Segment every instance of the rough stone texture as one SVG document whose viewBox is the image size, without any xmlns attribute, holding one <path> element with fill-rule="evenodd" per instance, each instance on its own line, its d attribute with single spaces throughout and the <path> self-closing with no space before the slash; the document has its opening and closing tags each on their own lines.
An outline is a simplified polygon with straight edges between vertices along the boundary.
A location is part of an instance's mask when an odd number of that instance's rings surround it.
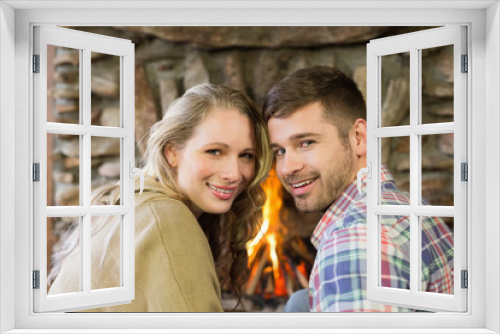
<svg viewBox="0 0 500 334">
<path fill-rule="evenodd" d="M 118 156 L 120 153 L 120 140 L 121 139 L 117 138 L 95 137 L 91 137 L 91 157 L 114 156 Z"/>
<path fill-rule="evenodd" d="M 131 26 L 117 28 L 129 31 L 146 33 L 169 41 L 187 43 L 203 49 L 216 49 L 232 47 L 249 47 L 266 48 L 289 47 L 315 47 L 323 45 L 340 44 L 349 44 L 366 41 L 381 36 L 389 31 L 391 27 L 366 27 L 362 26 L 352 27 L 299 27 L 295 26 L 270 28 L 265 26 L 255 27 L 231 27 L 227 26 L 221 27 L 167 27 L 151 26 L 147 27 Z"/>
<path fill-rule="evenodd" d="M 135 137 L 137 141 L 140 141 L 138 145 L 139 151 L 142 155 L 145 150 L 148 136 L 146 134 L 152 125 L 158 121 L 156 107 L 153 98 L 153 93 L 152 93 L 146 77 L 144 67 L 141 66 L 137 66 L 135 72 L 135 80 L 136 84 L 135 95 Z"/>
<path fill-rule="evenodd" d="M 60 146 L 61 144 L 61 151 L 65 156 L 70 157 L 79 157 L 79 151 L 80 149 L 79 144 L 79 140 L 77 137 L 76 139 L 68 140 L 61 141 Z"/>
<path fill-rule="evenodd" d="M 152 40 L 148 40 L 141 44 L 137 47 L 135 55 L 135 59 L 136 65 L 141 65 L 153 61 L 161 60 L 165 59 L 166 54 L 170 58 L 184 58 L 187 53 L 186 48 L 180 45 L 166 42 L 166 41 L 159 39 Z"/>
<path fill-rule="evenodd" d="M 79 100 L 79 98 L 80 94 L 78 85 L 67 85 L 66 87 L 58 88 L 54 89 L 52 92 L 52 97 L 56 99 L 65 100 Z"/>
<path fill-rule="evenodd" d="M 366 78 L 367 74 L 367 70 L 366 65 L 362 65 L 364 66 L 359 66 L 354 70 L 353 79 L 357 85 L 358 88 L 361 92 L 366 104 L 367 98 L 367 82 Z"/>
<path fill-rule="evenodd" d="M 224 79 L 223 84 L 229 87 L 234 88 L 243 92 L 247 91 L 246 90 L 246 86 L 244 82 L 243 74 L 243 70 L 241 62 L 241 58 L 235 53 L 231 53 L 226 56 L 224 60 L 224 64 L 222 70 Z"/>
<path fill-rule="evenodd" d="M 59 71 L 55 73 L 54 77 L 55 81 L 59 83 L 74 84 L 78 85 L 79 81 L 79 71 L 77 67 L 72 67 L 71 70 L 62 71 L 62 70 Z"/>
<path fill-rule="evenodd" d="M 422 59 L 422 68 L 423 90 L 425 95 L 440 97 L 453 97 L 453 84 L 454 80 L 453 65 L 453 48 L 449 46 L 442 47 L 436 48 L 436 53 L 430 53 L 429 56 Z"/>
<path fill-rule="evenodd" d="M 106 97 L 119 97 L 120 91 L 120 58 L 116 56 L 110 56 L 109 58 L 105 58 L 99 61 L 92 61 L 91 90 L 95 94 Z"/>
<path fill-rule="evenodd" d="M 267 50 L 263 50 L 258 56 L 253 66 L 252 73 L 252 77 L 253 97 L 257 105 L 257 106 L 261 106 L 266 95 L 270 89 L 275 83 L 279 81 L 280 77 L 279 73 L 279 69 L 276 65 L 277 52 Z"/>
<path fill-rule="evenodd" d="M 165 79 L 160 79 L 159 84 L 161 104 L 162 116 L 166 113 L 170 105 L 179 95 L 177 85 L 175 79 L 171 79 L 163 78 Z"/>
<path fill-rule="evenodd" d="M 53 175 L 53 177 L 54 181 L 64 183 L 72 183 L 74 179 L 74 175 L 72 173 L 66 172 L 55 172 Z"/>
<path fill-rule="evenodd" d="M 58 206 L 70 206 L 79 205 L 79 186 L 77 185 L 75 186 L 68 186 L 62 187 L 57 191 L 55 197 L 57 207 Z"/>
<path fill-rule="evenodd" d="M 99 166 L 98 171 L 100 175 L 111 178 L 119 178 L 120 174 L 120 160 L 118 159 L 113 159 L 115 160 L 106 162 Z"/>
<path fill-rule="evenodd" d="M 424 103 L 426 103 L 424 112 L 429 114 L 433 116 L 443 117 L 447 117 L 445 121 L 453 121 L 454 111 L 454 107 L 453 100 L 447 99 L 443 101 L 439 100 L 433 101 L 425 101 L 424 97 Z"/>
<path fill-rule="evenodd" d="M 67 103 L 65 104 L 60 104 L 56 105 L 56 111 L 59 113 L 78 113 L 79 108 L 77 103 Z"/>
<path fill-rule="evenodd" d="M 184 88 L 187 92 L 188 89 L 200 84 L 209 83 L 209 76 L 202 59 L 201 55 L 197 53 L 194 53 L 187 56 L 185 64 Z"/>
<path fill-rule="evenodd" d="M 401 124 L 401 121 L 408 115 L 410 103 L 409 98 L 410 98 L 409 87 L 409 78 L 404 75 L 390 79 L 385 100 L 382 106 L 382 127 L 395 126 Z"/>
<path fill-rule="evenodd" d="M 119 127 L 120 125 L 120 108 L 118 107 L 111 107 L 113 106 L 105 108 L 100 116 L 101 125 L 104 126 L 115 127 Z"/>
<path fill-rule="evenodd" d="M 63 168 L 66 170 L 80 166 L 79 165 L 79 158 L 77 157 L 65 157 L 63 163 Z"/>
<path fill-rule="evenodd" d="M 443 153 L 449 156 L 453 156 L 454 154 L 454 134 L 452 133 L 450 134 L 443 134 L 439 135 L 438 143 L 439 147 L 439 150 Z"/>
</svg>

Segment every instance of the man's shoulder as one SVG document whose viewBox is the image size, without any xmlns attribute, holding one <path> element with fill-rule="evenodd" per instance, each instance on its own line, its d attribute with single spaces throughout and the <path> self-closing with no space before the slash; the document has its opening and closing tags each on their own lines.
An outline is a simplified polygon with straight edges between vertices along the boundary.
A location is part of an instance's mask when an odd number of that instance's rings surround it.
<svg viewBox="0 0 500 334">
<path fill-rule="evenodd" d="M 381 203 L 387 205 L 409 205 L 410 201 L 410 197 L 408 193 L 399 189 L 396 185 L 394 181 L 388 181 L 382 183 L 381 196 Z"/>
</svg>

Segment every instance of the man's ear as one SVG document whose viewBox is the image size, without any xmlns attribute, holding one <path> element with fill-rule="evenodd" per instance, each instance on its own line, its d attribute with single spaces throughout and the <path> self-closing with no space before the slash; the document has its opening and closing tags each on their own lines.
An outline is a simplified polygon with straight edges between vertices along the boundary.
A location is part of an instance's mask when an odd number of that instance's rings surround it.
<svg viewBox="0 0 500 334">
<path fill-rule="evenodd" d="M 174 168 L 176 168 L 178 165 L 178 161 L 179 153 L 177 149 L 171 144 L 167 144 L 169 145 L 165 146 L 164 153 L 165 156 L 169 165 Z"/>
<path fill-rule="evenodd" d="M 353 125 L 351 129 L 350 138 L 351 136 L 351 143 L 354 153 L 359 157 L 366 156 L 367 152 L 367 122 L 363 119 L 357 119 Z"/>
</svg>

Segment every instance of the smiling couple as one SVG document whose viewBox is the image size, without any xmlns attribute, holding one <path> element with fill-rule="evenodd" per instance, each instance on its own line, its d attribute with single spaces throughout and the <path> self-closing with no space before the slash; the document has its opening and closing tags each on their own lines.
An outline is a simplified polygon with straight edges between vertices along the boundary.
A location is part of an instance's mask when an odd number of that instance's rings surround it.
<svg viewBox="0 0 500 334">
<path fill-rule="evenodd" d="M 221 286 L 230 286 L 241 302 L 242 288 L 248 277 L 246 243 L 255 236 L 259 228 L 259 212 L 266 199 L 260 185 L 274 163 L 279 180 L 292 196 L 299 211 L 324 213 L 311 238 L 318 251 L 307 289 L 291 296 L 285 310 L 292 312 L 307 311 L 340 312 L 383 311 L 411 311 L 406 309 L 371 303 L 366 298 L 366 179 L 360 179 L 362 192 L 358 192 L 356 174 L 366 163 L 367 131 L 365 102 L 355 83 L 341 72 L 330 67 L 312 67 L 295 71 L 272 88 L 265 99 L 262 115 L 249 98 L 234 89 L 210 84 L 193 87 L 171 105 L 162 120 L 151 128 L 146 152 L 143 159 L 143 168 L 146 178 L 144 193 L 135 195 L 136 214 L 135 299 L 132 303 L 89 310 L 95 312 L 222 312 Z M 423 260 L 426 268 L 422 283 L 426 291 L 453 293 L 453 241 L 451 233 L 442 220 L 430 217 L 423 224 L 423 243 L 427 252 Z M 120 286 L 120 243 L 119 218 L 104 218 L 94 224 L 92 240 L 92 289 Z M 405 288 L 409 287 L 409 220 L 405 217 L 392 216 L 383 219 L 382 286 Z M 78 236 L 71 235 L 55 258 L 50 295 L 78 290 Z M 382 171 L 382 204 L 408 204 L 408 194 L 398 190 L 388 169 L 384 167 Z M 119 185 L 112 184 L 94 194 L 93 202 L 105 200 L 110 204 L 119 203 Z"/>
</svg>

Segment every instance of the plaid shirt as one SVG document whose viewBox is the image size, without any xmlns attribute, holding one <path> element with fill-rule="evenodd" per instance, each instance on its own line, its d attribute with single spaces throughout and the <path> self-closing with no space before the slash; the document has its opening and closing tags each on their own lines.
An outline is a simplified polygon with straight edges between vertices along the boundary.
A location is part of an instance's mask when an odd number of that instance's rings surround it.
<svg viewBox="0 0 500 334">
<path fill-rule="evenodd" d="M 415 310 L 373 303 L 366 299 L 366 279 L 367 265 L 366 244 L 367 240 L 366 213 L 366 173 L 361 180 L 363 194 L 359 194 L 356 181 L 352 182 L 327 211 L 323 216 L 313 233 L 311 240 L 318 251 L 309 281 L 309 303 L 311 312 L 409 312 Z M 422 217 L 422 290 L 453 295 L 453 238 L 449 229 L 439 217 Z M 409 267 L 410 241 L 410 224 L 408 216 L 382 216 L 381 254 L 382 286 L 409 289 L 410 277 Z M 383 165 L 381 174 L 382 192 L 382 204 L 391 205 L 409 205 L 409 195 L 397 189 L 393 178 L 389 170 Z"/>
</svg>

